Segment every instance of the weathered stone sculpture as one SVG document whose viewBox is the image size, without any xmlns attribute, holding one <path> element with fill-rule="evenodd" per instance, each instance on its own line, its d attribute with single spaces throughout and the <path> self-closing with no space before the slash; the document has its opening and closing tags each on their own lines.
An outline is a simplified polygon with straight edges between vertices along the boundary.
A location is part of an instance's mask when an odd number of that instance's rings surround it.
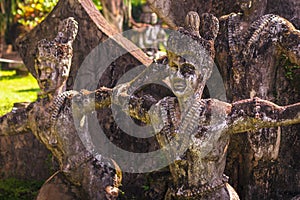
<svg viewBox="0 0 300 200">
<path fill-rule="evenodd" d="M 84 147 L 76 132 L 72 118 L 72 113 L 70 105 L 62 107 L 66 99 L 79 93 L 75 91 L 67 91 L 63 92 L 65 81 L 67 80 L 72 58 L 72 50 L 71 45 L 75 38 L 77 30 L 77 23 L 73 18 L 69 18 L 63 21 L 61 28 L 53 42 L 41 41 L 38 46 L 37 60 L 36 64 L 37 74 L 48 73 L 47 81 L 50 86 L 55 85 L 54 89 L 42 86 L 42 88 L 48 96 L 54 95 L 54 99 L 40 99 L 45 110 L 41 110 L 41 104 L 37 106 L 33 107 L 31 115 L 29 115 L 29 119 L 38 119 L 37 124 L 32 127 L 33 132 L 53 153 L 58 160 L 62 172 L 70 182 L 75 185 L 79 185 L 88 196 L 88 199 L 115 199 L 118 195 L 118 187 L 121 181 L 115 170 L 115 162 L 102 158 L 100 154 L 97 158 L 91 155 L 89 151 Z M 43 126 L 50 118 L 49 126 Z"/>
<path fill-rule="evenodd" d="M 169 76 L 169 69 L 173 68 L 169 80 L 173 80 L 173 89 L 179 100 L 169 97 L 160 101 L 151 111 L 157 110 L 163 114 L 168 114 L 155 116 L 155 111 L 151 116 L 153 122 L 165 122 L 165 129 L 156 137 L 162 147 L 168 142 L 176 140 L 176 135 L 180 136 L 185 133 L 199 145 L 192 146 L 186 154 L 170 166 L 173 182 L 169 184 L 170 188 L 166 197 L 173 197 L 179 199 L 207 198 L 216 195 L 228 195 L 226 191 L 230 188 L 226 182 L 227 178 L 223 175 L 224 155 L 220 155 L 218 150 L 226 150 L 229 134 L 242 131 L 255 130 L 262 127 L 267 127 L 297 123 L 298 104 L 293 106 L 279 107 L 259 99 L 255 99 L 229 104 L 214 100 L 201 100 L 202 91 L 205 79 L 193 85 L 191 81 L 180 78 L 183 74 L 193 79 L 199 75 L 201 64 L 192 59 L 179 59 L 181 53 L 169 52 L 169 58 L 163 60 L 170 65 L 164 70 Z M 115 198 L 120 180 L 120 170 L 102 167 L 103 163 L 111 167 L 116 164 L 112 161 L 104 159 L 96 160 L 94 156 L 82 146 L 80 139 L 76 136 L 78 131 L 73 126 L 72 114 L 81 116 L 84 112 L 88 116 L 90 108 L 95 106 L 100 109 L 111 104 L 111 99 L 106 97 L 111 96 L 111 90 L 102 88 L 92 92 L 79 92 L 69 91 L 61 93 L 53 91 L 43 93 L 49 98 L 41 99 L 28 107 L 25 111 L 25 117 L 19 120 L 25 122 L 8 127 L 0 126 L 1 133 L 8 134 L 15 134 L 20 130 L 32 130 L 54 154 L 59 160 L 61 171 L 47 183 L 55 182 L 56 177 L 71 183 L 74 193 L 72 198 L 79 197 L 86 194 L 85 198 L 98 199 Z M 198 18 L 195 13 L 191 13 L 186 29 L 180 29 L 182 35 L 190 36 L 203 45 L 213 58 L 214 52 L 213 44 L 217 31 L 215 18 L 210 15 L 205 15 L 201 17 L 209 20 L 199 27 L 208 27 L 204 33 L 198 34 Z M 214 149 L 213 153 L 206 156 L 196 153 L 204 148 L 197 141 L 203 141 L 209 143 L 219 137 L 210 138 L 206 130 L 216 124 L 205 124 L 211 120 L 210 113 L 213 108 L 221 108 L 218 112 L 223 117 L 227 116 L 228 125 L 233 124 L 229 129 L 220 140 L 221 147 Z M 134 103 L 130 115 L 146 122 L 150 121 L 150 116 L 141 109 L 140 101 L 133 97 Z M 199 122 L 204 122 L 204 127 L 198 126 L 199 131 L 194 133 L 191 129 L 199 123 L 193 123 L 192 127 L 187 127 L 189 121 L 196 121 L 196 116 L 200 116 Z M 182 92 L 180 86 L 177 85 L 178 77 L 190 85 L 190 90 L 186 93 Z M 204 165 L 215 164 L 222 173 L 203 173 L 210 168 Z M 185 44 L 186 50 L 200 56 L 204 53 L 195 49 L 193 45 Z M 96 105 L 87 105 L 83 102 L 94 96 L 96 97 Z M 191 99 L 196 87 L 198 97 L 186 105 L 184 99 Z M 7 124 L 14 115 L 10 114 L 1 119 L 1 124 Z M 70 106 L 72 99 L 80 105 L 77 109 Z M 209 75 L 210 67 L 209 63 L 202 73 Z M 76 1 L 70 1 L 64 8 L 72 7 Z M 201 183 L 202 177 L 209 180 L 207 184 Z M 83 59 L 85 54 L 78 54 L 77 60 Z M 225 119 L 221 117 L 212 122 L 217 123 Z M 215 161 L 219 158 L 222 165 L 216 165 Z M 220 22 L 223 31 L 223 22 L 227 23 L 228 18 Z M 69 80 L 73 80 L 77 69 L 73 69 L 73 79 L 69 77 Z M 188 116 L 185 120 L 181 121 L 179 116 Z M 88 130 L 83 127 L 81 134 L 85 134 Z M 219 58 L 220 52 L 218 47 L 216 56 Z M 104 174 L 105 181 L 98 179 Z M 229 52 L 225 44 L 224 53 Z M 52 79 L 63 84 L 63 80 Z M 82 1 L 87 8 L 88 1 Z M 200 170 L 201 163 L 206 167 Z M 227 63 L 227 59 L 218 59 Z M 85 37 L 82 33 L 80 42 Z M 266 123 L 266 116 L 271 116 Z M 133 86 L 138 86 L 138 80 Z M 197 22 L 192 25 L 189 21 Z M 188 111 L 182 113 L 183 108 Z M 181 92 L 184 98 L 179 97 Z M 171 149 L 170 154 L 176 150 Z M 59 1 L 62 6 L 64 1 Z M 75 65 L 81 65 L 77 61 Z M 57 86 L 63 91 L 63 87 Z M 27 122 L 28 116 L 31 122 Z M 287 120 L 292 117 L 295 120 Z M 32 47 L 27 51 L 31 52 Z M 156 78 L 163 78 L 161 75 Z M 112 171 L 112 175 L 107 174 Z M 211 176 L 215 176 L 212 181 Z M 78 187 L 74 187 L 74 182 Z M 259 119 L 262 114 L 263 118 Z M 29 52 L 27 57 L 31 55 Z M 122 98 L 121 94 L 118 98 Z M 185 178 L 184 174 L 188 174 Z"/>
<path fill-rule="evenodd" d="M 205 53 L 200 49 L 196 49 L 197 45 L 192 43 L 186 44 L 178 42 L 184 37 L 182 36 L 171 35 L 168 44 L 169 48 L 177 50 L 176 54 L 170 51 L 168 53 L 168 64 L 165 69 L 158 74 L 166 75 L 170 71 L 169 77 L 170 87 L 178 99 L 168 97 L 158 102 L 151 110 L 150 115 L 151 121 L 156 130 L 162 131 L 156 136 L 162 148 L 173 140 L 179 144 L 188 140 L 191 144 L 184 155 L 174 156 L 178 158 L 170 167 L 173 181 L 164 199 L 238 199 L 238 197 L 232 188 L 228 185 L 226 176 L 223 175 L 226 159 L 225 160 L 226 152 L 229 142 L 229 136 L 232 134 L 267 127 L 299 123 L 299 103 L 294 105 L 284 107 L 280 107 L 267 101 L 261 100 L 257 98 L 240 101 L 230 104 L 212 99 L 201 99 L 203 90 L 206 82 L 210 75 L 212 68 L 210 61 L 204 62 L 199 61 L 199 57 L 206 57 Z M 211 18 L 211 22 L 215 22 L 215 27 L 210 34 L 213 36 L 209 41 L 194 33 L 198 31 L 199 23 L 199 18 L 195 12 L 190 12 L 187 16 L 186 25 L 191 32 L 184 29 L 179 29 L 180 33 L 192 38 L 213 56 L 213 42 L 216 36 L 217 19 L 207 14 L 206 18 Z M 123 105 L 121 98 L 138 86 L 141 79 L 148 78 L 147 74 L 151 71 L 150 67 L 138 77 L 127 84 L 117 86 L 114 98 L 117 103 Z M 174 150 L 172 147 L 167 153 L 176 155 L 180 149 L 175 145 Z M 137 111 L 133 116 L 138 117 L 141 111 Z M 188 55 L 194 55 L 192 60 Z"/>
<path fill-rule="evenodd" d="M 201 99 L 202 93 L 207 79 L 209 78 L 212 68 L 211 64 L 208 61 L 205 65 L 197 60 L 201 51 L 191 44 L 184 46 L 179 42 L 183 36 L 176 38 L 171 35 L 168 44 L 169 48 L 177 50 L 177 55 L 172 52 L 168 52 L 168 67 L 170 71 L 169 78 L 172 90 L 178 99 L 166 98 L 160 101 L 152 110 L 150 117 L 154 123 L 154 127 L 158 130 L 163 130 L 157 135 L 158 140 L 162 147 L 184 134 L 192 144 L 181 158 L 173 163 L 170 168 L 173 178 L 173 184 L 166 195 L 166 199 L 239 199 L 227 183 L 227 179 L 223 175 L 226 151 L 229 143 L 229 135 L 235 133 L 242 132 L 248 130 L 257 130 L 260 126 L 265 127 L 288 124 L 295 122 L 299 122 L 299 104 L 289 107 L 281 108 L 269 102 L 258 99 L 240 101 L 230 104 L 212 99 L 205 100 Z M 199 36 L 199 18 L 195 12 L 191 12 L 187 15 L 186 26 L 191 32 L 180 29 L 181 33 L 192 37 L 208 51 L 213 57 L 213 42 L 216 36 L 216 31 L 212 31 L 212 40 L 206 40 Z M 124 87 L 131 90 L 130 85 L 135 85 L 138 78 L 129 84 Z M 213 110 L 217 110 L 217 119 L 213 119 L 212 114 Z M 122 85 L 119 89 L 119 94 L 126 91 Z M 216 28 L 218 26 L 216 18 L 212 18 Z M 177 148 L 170 150 L 170 153 L 176 154 Z M 291 119 L 285 118 L 285 116 L 292 114 Z M 217 131 L 212 131 L 215 127 L 219 127 Z M 191 54 L 195 56 L 191 59 L 188 55 Z M 294 108 L 295 114 L 290 113 Z M 263 122 L 266 118 L 270 119 Z"/>
<path fill-rule="evenodd" d="M 73 185 L 73 195 L 80 199 L 84 194 L 87 199 L 116 199 L 118 195 L 118 187 L 121 181 L 120 173 L 114 170 L 118 168 L 115 162 L 100 155 L 96 157 L 87 150 L 82 143 L 77 133 L 72 117 L 71 105 L 64 105 L 66 99 L 79 93 L 75 91 L 65 91 L 65 84 L 68 77 L 72 58 L 72 44 L 76 36 L 78 27 L 76 21 L 72 18 L 66 18 L 60 25 L 57 37 L 51 41 L 43 40 L 38 43 L 35 66 L 38 82 L 42 90 L 43 98 L 38 99 L 38 101 L 29 105 L 24 116 L 20 120 L 20 124 L 19 130 L 30 129 L 33 133 L 52 153 L 57 158 L 60 170 L 50 178 L 52 179 L 59 177 L 63 177 Z M 65 194 L 52 194 L 52 197 L 39 196 L 38 199 L 49 198 L 54 198 L 61 195 L 65 198 L 71 198 L 67 193 Z M 2 125 L 9 123 L 10 114 L 2 119 Z M 17 134 L 16 130 L 9 131 L 1 130 L 1 134 Z"/>
<path fill-rule="evenodd" d="M 295 29 L 291 22 L 299 29 L 299 2 L 291 0 L 287 1 L 272 1 L 242 0 L 220 1 L 196 1 L 190 0 L 186 1 L 168 0 L 159 1 L 149 0 L 151 6 L 165 22 L 174 27 L 184 24 L 183 17 L 191 7 L 199 13 L 209 12 L 219 17 L 220 21 L 220 30 L 215 42 L 216 56 L 215 60 L 224 79 L 228 101 L 237 101 L 242 99 L 251 98 L 255 96 L 275 102 L 281 105 L 291 104 L 299 101 L 299 69 L 293 71 L 293 80 L 286 79 L 286 74 L 291 73 L 287 70 L 292 66 L 299 67 L 299 30 Z M 298 169 L 297 156 L 300 143 L 298 142 L 299 126 L 287 127 L 265 128 L 254 133 L 241 135 L 234 138 L 230 145 L 227 166 L 227 172 L 232 179 L 242 198 L 249 199 L 291 198 L 293 193 L 297 193 L 299 189 L 298 182 L 299 182 Z M 286 18 L 279 17 L 268 13 L 275 13 Z M 277 188 L 283 183 L 284 187 Z M 286 139 L 279 139 L 284 135 Z"/>
<path fill-rule="evenodd" d="M 207 57 L 204 53 L 208 52 L 209 56 L 214 56 L 214 50 L 213 46 L 218 27 L 218 21 L 212 16 L 206 14 L 202 16 L 210 20 L 214 26 L 208 33 L 207 40 L 201 37 L 198 30 L 200 19 L 195 12 L 190 12 L 187 17 L 186 29 L 179 29 L 179 33 L 194 39 L 197 45 L 189 44 L 181 45 L 179 49 L 176 43 L 180 38 L 175 35 L 171 36 L 168 43 L 170 48 L 179 50 L 175 53 L 168 51 L 167 65 L 160 74 L 169 76 L 170 86 L 177 98 L 166 98 L 158 102 L 150 111 L 150 117 L 145 117 L 144 108 L 141 112 L 135 106 L 130 114 L 139 119 L 150 119 L 156 130 L 161 130 L 157 127 L 164 127 L 156 137 L 162 147 L 173 140 L 177 143 L 182 139 L 191 144 L 186 152 L 170 166 L 173 181 L 165 197 L 167 199 L 238 199 L 237 195 L 227 182 L 227 177 L 223 175 L 226 159 L 226 152 L 231 134 L 267 127 L 299 123 L 299 104 L 284 107 L 280 107 L 266 101 L 258 99 L 252 99 L 241 101 L 231 104 L 212 99 L 201 99 L 205 84 L 211 73 L 212 67 L 212 60 L 200 61 L 196 58 Z M 54 149 L 55 154 L 58 158 L 65 174 L 70 177 L 71 182 L 79 182 L 78 177 L 72 178 L 74 173 L 83 171 L 76 169 L 82 166 L 86 168 L 92 157 L 86 149 L 82 149 L 74 155 L 75 149 L 59 149 L 63 146 L 67 148 L 80 140 L 68 136 L 68 140 L 61 141 L 66 133 L 75 132 L 77 130 L 65 130 L 66 124 L 74 123 L 70 120 L 70 101 L 72 97 L 78 102 L 79 108 L 72 111 L 76 114 L 76 110 L 87 113 L 91 105 L 79 103 L 89 98 L 90 92 L 79 93 L 66 91 L 55 99 L 56 110 L 61 112 L 52 114 L 52 118 L 55 123 L 50 125 L 58 130 L 54 131 L 55 135 L 50 134 L 50 138 L 43 141 L 48 144 L 50 149 Z M 96 107 L 101 108 L 111 104 L 108 98 L 111 94 L 110 90 L 100 89 L 96 92 Z M 118 95 L 114 96 L 115 102 L 121 104 L 120 99 L 127 89 L 132 90 L 139 84 L 139 77 L 128 84 L 122 85 L 115 89 Z M 115 194 L 114 184 L 112 182 L 112 189 L 107 188 L 108 193 Z M 176 154 L 176 146 L 167 153 Z M 204 47 L 205 51 L 197 49 L 199 45 Z M 91 198 L 98 197 L 93 190 Z M 84 185 L 87 189 L 95 185 Z M 151 71 L 150 66 L 144 73 Z M 195 55 L 190 58 L 185 55 Z M 104 183 L 96 182 L 100 186 Z M 118 182 L 117 176 L 114 182 Z M 91 176 L 86 179 L 93 179 Z M 217 127 L 217 131 L 212 131 Z M 65 156 L 68 161 L 64 161 Z"/>
<path fill-rule="evenodd" d="M 277 97 L 274 88 L 274 83 L 272 79 L 276 79 L 277 74 L 279 70 L 277 66 L 283 54 L 291 62 L 300 65 L 299 54 L 300 31 L 294 28 L 292 24 L 285 19 L 275 15 L 264 15 L 252 23 L 250 13 L 246 10 L 243 16 L 236 14 L 225 16 L 220 19 L 220 29 L 229 36 L 226 41 L 225 34 L 221 36 L 216 45 L 219 64 L 225 66 L 223 73 L 229 73 L 224 70 L 229 68 L 232 75 L 228 88 L 228 93 L 233 96 L 229 98 L 233 100 L 238 100 L 255 96 L 274 101 Z M 245 159 L 250 161 L 245 171 L 252 173 L 253 181 L 245 190 L 249 199 L 256 198 L 269 198 L 271 191 L 270 184 L 276 176 L 274 169 L 279 152 L 281 132 L 281 128 L 268 128 L 247 134 L 247 139 L 250 145 L 251 151 Z M 224 45 L 228 46 L 229 54 L 225 52 Z M 237 153 L 232 153 L 232 157 L 236 156 L 235 160 L 238 159 Z M 269 178 L 265 176 L 267 169 Z M 260 184 L 259 188 L 254 185 Z M 244 9 L 249 9 L 246 5 Z M 257 80 L 262 80 L 259 84 Z M 243 84 L 243 87 L 238 86 Z M 264 76 L 268 73 L 267 77 Z"/>
<path fill-rule="evenodd" d="M 68 0 L 66 1 L 60 1 L 46 19 L 28 34 L 18 40 L 18 48 L 21 56 L 26 66 L 35 78 L 39 78 L 35 68 L 38 42 L 47 38 L 52 44 L 56 43 L 51 39 L 58 38 L 57 33 L 63 30 L 57 30 L 59 22 L 71 16 L 80 24 L 77 36 L 73 44 L 73 53 L 71 68 L 67 80 L 67 89 L 72 88 L 75 80 L 78 69 L 86 56 L 100 43 L 115 35 L 117 32 L 104 18 L 96 8 L 91 0 Z M 28 121 L 28 115 L 36 114 L 31 109 L 36 106 L 41 108 L 34 108 L 42 115 L 41 122 L 38 126 L 38 132 L 41 133 L 47 132 L 44 144 L 53 151 L 57 151 L 54 147 L 61 145 L 60 136 L 57 137 L 56 130 L 60 130 L 60 124 L 56 120 L 61 118 L 64 114 L 64 109 L 58 110 L 59 105 L 68 106 L 67 99 L 77 92 L 66 92 L 70 95 L 64 94 L 58 94 L 56 99 L 54 93 L 45 93 L 41 97 L 51 97 L 52 101 L 45 99 L 29 105 L 26 109 L 18 109 L 13 112 L 7 114 L 0 119 L 0 136 L 5 140 L 12 140 L 12 138 L 19 138 L 18 135 L 28 131 L 28 135 L 32 134 L 31 128 L 36 125 L 35 122 L 38 121 L 34 116 L 32 121 Z M 111 44 L 111 49 L 113 53 L 124 52 L 129 52 L 112 63 L 101 80 L 101 84 L 111 87 L 116 79 L 121 76 L 125 69 L 129 70 L 131 68 L 142 63 L 146 65 L 153 62 L 138 49 L 131 53 L 128 49 L 135 48 L 133 44 L 128 42 L 123 38 L 114 38 Z M 83 186 L 75 185 L 65 178 L 65 174 L 60 172 L 57 176 L 53 177 L 42 189 L 40 199 L 45 194 L 58 194 L 50 192 L 51 188 L 57 191 L 72 191 L 71 199 L 83 197 L 90 198 L 85 194 L 80 194 Z M 36 141 L 33 141 L 33 151 L 37 151 L 35 156 L 31 156 L 39 160 L 35 162 L 39 164 L 47 163 L 40 167 L 35 173 L 33 172 L 27 175 L 35 174 L 43 169 L 51 167 L 51 163 L 49 163 L 49 156 L 41 156 L 39 146 L 35 145 Z M 13 167 L 6 162 L 2 170 L 8 169 L 6 175 L 15 174 L 9 171 L 14 172 L 21 168 Z M 100 186 L 99 190 L 101 194 L 105 196 L 105 191 L 116 194 L 116 188 L 111 187 L 103 188 Z M 7 145 L 8 146 L 1 146 L 2 155 L 7 156 L 5 152 L 15 147 Z M 129 182 L 134 179 L 134 174 L 125 177 L 125 182 L 123 188 L 128 185 L 126 181 Z M 64 130 L 76 135 L 71 123 L 71 127 L 63 126 Z M 64 187 L 69 186 L 71 187 L 64 190 L 59 187 L 64 185 L 59 183 L 66 183 Z M 42 175 L 43 180 L 49 176 L 48 171 Z M 57 64 L 57 59 L 53 61 L 53 66 Z M 87 173 L 78 169 L 81 174 Z M 101 52 L 101 56 L 105 56 L 105 52 Z M 24 153 L 28 157 L 33 154 Z M 18 162 L 15 166 L 24 164 Z M 54 195 L 48 198 L 56 199 Z M 29 151 L 30 146 L 24 148 Z M 2 168 L 3 164 L 1 159 L 0 163 Z M 81 144 L 79 137 L 77 142 Z M 31 167 L 30 163 L 26 169 Z M 110 77 L 108 74 L 114 74 Z M 49 154 L 48 150 L 45 155 Z M 20 169 L 18 172 L 23 173 Z M 25 174 L 23 177 L 28 178 Z M 14 150 L 12 153 L 18 152 Z M 47 140 L 50 140 L 50 145 Z M 11 156 L 6 158 L 11 159 Z M 18 161 L 23 161 L 19 158 Z M 102 171 L 98 170 L 99 174 Z"/>
<path fill-rule="evenodd" d="M 35 69 L 37 76 L 38 83 L 42 91 L 42 95 L 50 95 L 48 96 L 51 100 L 55 96 L 62 92 L 66 91 L 66 82 L 69 75 L 73 54 L 73 50 L 72 45 L 76 37 L 78 28 L 78 23 L 72 18 L 63 21 L 59 26 L 59 31 L 56 38 L 52 41 L 48 41 L 45 39 L 38 42 L 37 51 L 35 61 Z"/>
</svg>

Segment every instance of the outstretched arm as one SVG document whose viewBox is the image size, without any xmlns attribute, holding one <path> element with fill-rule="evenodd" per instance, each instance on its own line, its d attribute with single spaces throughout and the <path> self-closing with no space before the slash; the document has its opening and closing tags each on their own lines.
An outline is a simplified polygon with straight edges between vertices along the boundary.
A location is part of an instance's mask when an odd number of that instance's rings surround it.
<svg viewBox="0 0 300 200">
<path fill-rule="evenodd" d="M 229 129 L 229 133 L 238 133 L 265 128 L 273 127 L 278 126 L 285 126 L 300 123 L 300 102 L 292 105 L 284 106 L 279 106 L 271 102 L 257 98 L 249 99 L 236 102 L 232 104 L 231 112 L 228 120 L 230 124 Z"/>
<path fill-rule="evenodd" d="M 74 96 L 69 98 L 70 102 L 72 99 L 73 105 L 72 103 L 73 114 L 76 116 L 81 116 L 95 110 L 99 110 L 105 108 L 110 107 L 112 103 L 112 97 L 113 89 L 102 87 L 94 91 L 87 91 L 83 90 Z M 148 109 L 152 105 L 158 102 L 152 96 L 146 95 L 141 97 L 137 97 L 133 95 L 129 97 L 125 93 L 121 93 L 122 97 L 120 98 L 130 98 L 128 107 L 129 109 L 125 111 L 127 114 L 136 119 L 141 121 L 146 124 L 150 123 L 150 118 L 148 113 Z"/>
<path fill-rule="evenodd" d="M 127 103 L 129 99 L 128 98 L 133 95 L 133 93 L 137 90 L 142 86 L 144 86 L 148 84 L 161 82 L 163 80 L 169 75 L 169 70 L 166 66 L 168 61 L 166 57 L 161 59 L 156 63 L 154 63 L 147 67 L 141 72 L 136 74 L 137 75 L 133 74 L 130 75 L 135 77 L 130 81 L 126 83 L 120 84 L 113 88 L 112 101 L 116 104 L 124 107 L 124 103 Z M 135 72 L 137 71 L 133 71 L 133 73 Z"/>
</svg>

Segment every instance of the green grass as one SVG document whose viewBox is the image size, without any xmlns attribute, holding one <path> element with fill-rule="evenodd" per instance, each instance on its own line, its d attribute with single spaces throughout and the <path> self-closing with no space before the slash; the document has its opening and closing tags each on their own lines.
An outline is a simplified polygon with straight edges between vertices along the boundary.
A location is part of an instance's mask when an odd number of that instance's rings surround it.
<svg viewBox="0 0 300 200">
<path fill-rule="evenodd" d="M 37 82 L 32 75 L 25 76 L 18 76 L 15 71 L 4 71 L 0 70 L 0 116 L 1 116 L 11 111 L 12 108 L 14 103 L 21 102 L 34 102 L 37 98 L 37 94 L 39 91 L 39 87 L 37 83 Z"/>
<path fill-rule="evenodd" d="M 29 181 L 19 180 L 14 178 L 10 178 L 8 179 L 0 180 L 0 200 L 30 200 L 34 199 L 37 195 L 39 189 L 42 185 L 44 181 Z"/>
<path fill-rule="evenodd" d="M 40 91 L 37 82 L 32 75 L 24 76 L 18 76 L 15 71 L 6 71 L 0 70 L 0 116 L 1 116 L 11 111 L 14 103 L 19 102 L 34 102 L 37 98 L 37 93 Z M 37 193 L 43 182 L 44 181 L 26 181 L 20 180 L 13 178 L 8 179 L 0 180 L 0 200 L 30 200 L 35 199 Z"/>
</svg>

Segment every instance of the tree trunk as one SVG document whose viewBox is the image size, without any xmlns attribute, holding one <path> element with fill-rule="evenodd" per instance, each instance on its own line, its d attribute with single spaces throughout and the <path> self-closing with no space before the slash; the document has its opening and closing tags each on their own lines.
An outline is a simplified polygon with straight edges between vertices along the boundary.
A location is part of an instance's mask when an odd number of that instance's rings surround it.
<svg viewBox="0 0 300 200">
<path fill-rule="evenodd" d="M 27 132 L 19 135 L 9 136 L 0 136 L 0 179 L 12 177 L 23 180 L 46 180 L 51 174 L 55 169 L 53 168 L 52 157 L 51 152 L 47 150 L 43 144 L 35 138 L 31 132 Z"/>
<path fill-rule="evenodd" d="M 122 32 L 123 28 L 123 23 L 125 15 L 125 7 L 123 1 L 124 0 L 101 0 L 101 2 L 103 9 L 103 14 L 107 21 L 111 24 L 115 26 L 119 32 Z"/>
</svg>

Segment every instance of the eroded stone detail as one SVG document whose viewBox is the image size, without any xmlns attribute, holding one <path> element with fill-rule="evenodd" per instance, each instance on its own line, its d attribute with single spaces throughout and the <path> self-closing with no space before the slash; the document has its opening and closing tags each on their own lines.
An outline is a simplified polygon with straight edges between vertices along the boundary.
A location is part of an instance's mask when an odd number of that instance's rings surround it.
<svg viewBox="0 0 300 200">
<path fill-rule="evenodd" d="M 241 16 L 237 14 L 230 14 L 228 17 L 228 42 L 233 64 L 233 70 L 234 74 L 233 77 L 236 84 L 242 84 L 240 80 L 244 80 L 247 75 L 245 70 L 251 59 L 254 62 L 258 62 L 263 51 L 270 45 L 277 46 L 282 52 L 286 54 L 293 63 L 300 65 L 300 53 L 299 49 L 300 33 L 289 21 L 279 16 L 271 14 L 262 16 L 247 27 L 246 30 L 242 23 Z M 248 138 L 251 148 L 254 152 L 254 166 L 256 166 L 258 161 L 262 159 L 273 160 L 277 160 L 280 142 L 280 128 L 270 128 L 268 129 L 262 129 L 256 132 L 252 132 L 248 134 Z M 266 96 L 263 91 L 263 85 L 260 92 L 262 96 Z M 254 92 L 249 96 L 254 96 L 258 94 Z"/>
<path fill-rule="evenodd" d="M 176 53 L 169 50 L 167 53 L 168 66 L 170 72 L 167 77 L 170 83 L 170 86 L 177 99 L 171 98 L 166 98 L 158 102 L 155 106 L 150 109 L 150 117 L 154 127 L 158 132 L 157 139 L 162 147 L 175 140 L 175 144 L 166 154 L 172 154 L 177 158 L 170 166 L 170 171 L 172 175 L 173 181 L 166 195 L 165 199 L 238 199 L 237 195 L 228 186 L 223 177 L 226 159 L 226 152 L 229 142 L 229 135 L 235 133 L 254 130 L 255 131 L 260 128 L 284 125 L 287 123 L 299 123 L 299 114 L 286 115 L 294 109 L 299 111 L 299 104 L 284 108 L 258 98 L 239 101 L 233 104 L 230 104 L 213 99 L 202 99 L 203 89 L 207 80 L 210 76 L 212 68 L 210 59 L 201 62 L 196 58 L 202 58 L 206 56 L 204 51 L 200 49 L 196 49 L 194 43 L 184 44 L 180 40 L 186 36 L 193 38 L 194 41 L 202 46 L 213 59 L 214 53 L 213 45 L 215 36 L 210 40 L 205 40 L 197 32 L 200 22 L 199 18 L 194 15 L 197 14 L 193 12 L 188 14 L 186 21 L 187 30 L 182 28 L 177 29 L 183 35 L 179 36 L 175 34 L 171 35 L 168 43 L 168 47 L 172 46 Z M 126 94 L 126 89 L 132 91 L 139 79 L 139 75 L 135 80 L 117 87 L 114 99 L 118 104 L 122 105 L 121 94 Z M 185 143 L 186 141 L 191 143 L 184 155 L 178 155 L 181 147 L 180 143 Z M 250 46 L 255 43 L 257 35 L 262 32 L 263 26 L 260 27 L 251 38 Z M 149 77 L 148 74 L 149 69 L 141 73 L 141 77 Z M 217 23 L 215 28 L 211 30 L 212 34 L 218 27 Z M 198 55 L 194 57 L 184 56 L 186 55 Z"/>
<path fill-rule="evenodd" d="M 112 160 L 99 155 L 92 155 L 85 147 L 80 139 L 78 134 L 85 134 L 89 129 L 84 125 L 77 133 L 72 114 L 71 99 L 81 93 L 74 91 L 65 91 L 66 85 L 66 81 L 69 75 L 73 53 L 72 44 L 76 37 L 78 26 L 76 21 L 72 18 L 66 18 L 60 25 L 57 36 L 51 41 L 45 39 L 38 42 L 37 50 L 35 60 L 35 66 L 38 82 L 42 92 L 39 99 L 34 103 L 30 104 L 27 108 L 16 113 L 9 113 L 13 116 L 8 115 L 1 118 L 1 129 L 6 127 L 15 114 L 20 118 L 19 122 L 21 126 L 15 126 L 19 131 L 14 130 L 10 131 L 5 129 L 0 133 L 5 135 L 14 134 L 24 131 L 29 130 L 51 151 L 52 155 L 56 157 L 59 165 L 59 172 L 55 173 L 50 179 L 55 179 L 59 176 L 69 183 L 64 185 L 71 190 L 79 190 L 74 192 L 77 195 L 85 195 L 77 198 L 96 199 L 117 199 L 122 178 L 120 169 L 116 163 Z M 45 198 L 40 194 L 39 199 Z M 19 117 L 20 112 L 25 113 Z M 67 193 L 65 198 L 70 198 Z"/>
<path fill-rule="evenodd" d="M 229 190 L 226 181 L 222 179 L 225 162 L 225 156 L 230 134 L 267 127 L 299 123 L 299 104 L 292 106 L 280 107 L 259 99 L 252 99 L 230 104 L 211 99 L 201 99 L 203 89 L 206 79 L 198 85 L 190 85 L 195 91 L 189 91 L 189 96 L 195 92 L 196 101 L 190 104 L 185 103 L 186 95 L 180 96 L 181 91 L 176 91 L 176 87 L 173 88 L 179 100 L 169 99 L 162 100 L 157 105 L 162 115 L 157 118 L 162 119 L 165 129 L 158 138 L 162 146 L 167 142 L 174 140 L 178 134 L 186 133 L 187 137 L 192 140 L 194 145 L 170 167 L 174 182 L 173 189 L 168 192 L 165 198 L 177 198 L 204 199 L 223 196 L 227 199 Z M 74 127 L 68 127 L 72 123 L 70 99 L 80 96 L 90 98 L 87 93 L 75 93 L 71 95 L 67 93 L 58 93 L 55 106 L 48 110 L 49 99 L 45 98 L 38 101 L 30 112 L 30 127 L 34 132 L 59 159 L 61 169 L 72 183 L 82 186 L 91 199 L 106 198 L 112 199 L 116 197 L 117 186 L 120 182 L 120 176 L 110 167 L 116 163 L 105 159 L 94 159 L 81 145 L 78 138 L 72 134 L 76 131 Z M 173 71 L 182 73 L 187 71 L 190 76 L 195 75 L 199 63 L 189 63 L 178 60 L 180 55 L 169 54 L 168 62 Z M 182 33 L 202 42 L 203 47 L 208 47 L 209 54 L 213 55 L 213 40 L 216 34 L 211 31 L 213 37 L 208 37 L 207 40 L 200 39 L 198 34 L 193 34 L 181 28 Z M 215 119 L 213 126 L 206 124 L 212 120 L 210 117 L 212 108 L 217 109 L 220 119 Z M 212 138 L 208 131 L 213 128 L 225 128 L 225 132 L 220 132 Z M 111 95 L 110 91 L 101 89 L 95 91 L 98 96 L 103 92 L 103 99 L 107 100 L 107 96 Z M 264 28 L 259 28 L 251 38 L 250 46 L 256 42 L 257 35 L 261 33 Z M 146 116 L 144 109 L 136 112 L 132 111 L 128 114 L 134 113 L 136 118 L 145 119 L 139 116 Z M 51 139 L 51 130 L 51 126 L 55 131 L 57 141 L 52 146 Z M 102 103 L 99 97 L 99 108 L 107 106 L 111 103 Z M 217 167 L 218 173 L 206 171 L 212 167 Z M 181 115 L 186 115 L 187 119 L 180 123 Z M 100 179 L 104 173 L 105 179 L 104 184 Z M 132 106 L 133 110 L 139 109 L 141 107 Z M 221 123 L 225 115 L 226 123 Z M 85 109 L 91 105 L 83 104 Z M 191 120 L 193 126 L 187 126 Z M 179 196 L 184 190 L 184 197 Z M 47 93 L 51 100 L 52 94 Z M 34 123 L 38 118 L 41 122 Z M 49 124 L 49 118 L 54 122 Z M 45 137 L 39 133 L 46 133 Z M 104 198 L 102 192 L 106 191 Z M 209 70 L 206 78 L 209 78 Z M 219 127 L 214 125 L 220 123 Z M 218 30 L 215 25 L 214 30 Z M 103 169 L 103 165 L 108 167 Z M 185 74 L 180 74 L 185 77 Z"/>
<path fill-rule="evenodd" d="M 37 76 L 38 83 L 42 91 L 42 95 L 47 95 L 51 98 L 66 90 L 66 82 L 69 76 L 70 69 L 73 55 L 73 50 L 72 45 L 74 41 L 78 31 L 78 24 L 74 19 L 70 17 L 70 18 L 63 20 L 59 26 L 57 36 L 51 41 L 44 39 L 38 42 L 37 46 L 37 50 L 35 58 L 35 68 Z"/>
</svg>

